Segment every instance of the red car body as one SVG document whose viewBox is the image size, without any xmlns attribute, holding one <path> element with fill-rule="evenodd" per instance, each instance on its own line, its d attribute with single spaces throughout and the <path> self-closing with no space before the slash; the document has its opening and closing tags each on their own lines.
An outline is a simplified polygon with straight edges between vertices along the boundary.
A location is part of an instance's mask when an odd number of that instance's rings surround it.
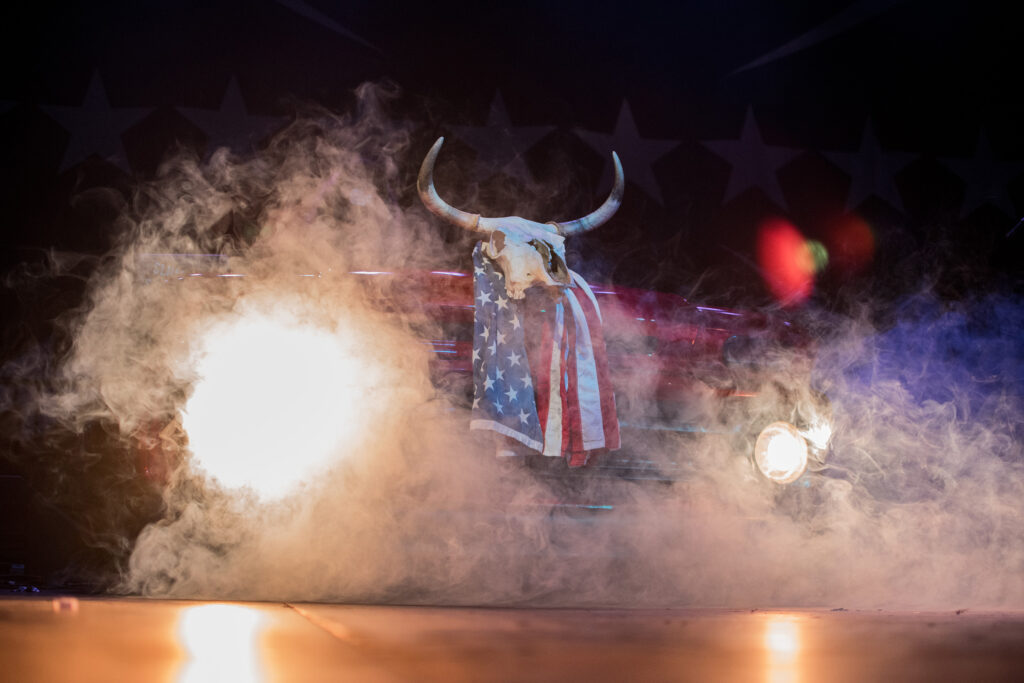
<svg viewBox="0 0 1024 683">
<path fill-rule="evenodd" d="M 585 470 L 635 478 L 676 479 L 687 470 L 685 447 L 666 458 L 663 449 L 650 449 L 652 433 L 661 433 L 662 438 L 686 439 L 715 434 L 732 439 L 740 456 L 750 457 L 757 432 L 772 420 L 808 421 L 808 411 L 823 414 L 827 409 L 823 398 L 811 391 L 809 380 L 814 341 L 784 317 L 770 314 L 696 305 L 677 295 L 608 285 L 591 285 L 602 311 L 609 363 L 624 443 L 619 451 L 599 454 Z M 471 274 L 455 271 L 356 271 L 349 275 L 367 283 L 375 307 L 401 317 L 432 350 L 431 373 L 433 381 L 468 406 L 472 396 L 473 280 Z M 136 443 L 137 461 L 147 476 L 159 480 L 167 475 L 169 452 L 180 449 L 181 431 L 164 415 L 140 431 Z M 205 269 L 177 269 L 162 259 L 152 273 L 170 286 L 206 281 L 225 275 Z M 523 305 L 536 305 L 537 299 L 527 297 Z"/>
<path fill-rule="evenodd" d="M 618 469 L 622 474 L 668 477 L 684 463 L 650 460 L 631 443 L 630 433 L 658 431 L 695 435 L 720 434 L 749 440 L 751 449 L 758 431 L 774 419 L 791 419 L 797 404 L 812 395 L 815 407 L 803 406 L 802 412 L 825 410 L 824 399 L 810 390 L 810 371 L 815 346 L 813 339 L 784 317 L 763 313 L 696 305 L 677 295 L 610 285 L 591 285 L 601 308 L 609 362 L 623 437 L 622 451 L 601 456 L 594 462 L 598 469 Z M 427 333 L 423 339 L 434 349 L 433 373 L 435 381 L 468 398 L 472 395 L 473 282 L 470 274 L 453 271 L 360 273 L 356 275 L 400 284 L 405 316 L 419 311 Z M 526 298 L 526 307 L 543 300 Z"/>
</svg>

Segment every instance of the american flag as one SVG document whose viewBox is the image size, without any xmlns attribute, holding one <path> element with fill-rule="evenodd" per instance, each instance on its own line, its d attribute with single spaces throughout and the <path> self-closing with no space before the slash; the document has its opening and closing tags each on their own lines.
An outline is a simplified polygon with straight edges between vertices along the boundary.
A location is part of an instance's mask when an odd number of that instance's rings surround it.
<svg viewBox="0 0 1024 683">
<path fill-rule="evenodd" d="M 574 285 L 541 311 L 528 313 L 521 302 L 507 298 L 504 277 L 478 243 L 473 253 L 475 309 L 473 364 L 474 372 L 474 396 L 471 429 L 490 430 L 519 441 L 530 449 L 548 456 L 565 456 L 572 467 L 586 464 L 589 453 L 597 449 L 616 450 L 619 446 L 619 428 L 604 346 L 599 307 L 592 292 L 580 275 L 570 272 Z"/>
</svg>

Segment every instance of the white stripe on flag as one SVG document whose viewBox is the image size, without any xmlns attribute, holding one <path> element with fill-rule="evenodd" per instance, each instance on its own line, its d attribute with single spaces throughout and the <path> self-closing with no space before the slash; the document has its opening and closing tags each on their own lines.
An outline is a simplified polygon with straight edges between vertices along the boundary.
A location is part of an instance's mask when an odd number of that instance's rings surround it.
<svg viewBox="0 0 1024 683">
<path fill-rule="evenodd" d="M 564 326 L 564 307 L 560 301 L 555 305 L 555 320 L 552 331 L 552 346 L 550 352 L 550 362 L 548 414 L 545 428 L 543 456 L 561 456 L 562 438 L 562 401 L 561 397 L 562 377 L 564 373 L 562 361 L 562 341 Z"/>
<path fill-rule="evenodd" d="M 470 430 L 488 430 L 496 432 L 519 441 L 528 447 L 536 451 L 540 451 L 543 445 L 521 432 L 512 429 L 496 421 L 483 419 L 471 419 L 470 426 Z"/>
<path fill-rule="evenodd" d="M 573 290 L 566 290 L 566 297 L 571 307 L 576 330 L 576 342 L 575 346 L 577 382 L 577 393 L 581 418 L 581 429 L 584 449 L 589 450 L 604 447 L 605 441 L 598 373 L 587 319 L 582 307 L 578 301 Z"/>
<path fill-rule="evenodd" d="M 573 281 L 577 284 L 578 287 L 584 291 L 590 300 L 597 315 L 599 321 L 603 323 L 603 317 L 595 295 L 593 293 L 587 282 L 577 273 L 570 270 L 569 272 Z"/>
</svg>

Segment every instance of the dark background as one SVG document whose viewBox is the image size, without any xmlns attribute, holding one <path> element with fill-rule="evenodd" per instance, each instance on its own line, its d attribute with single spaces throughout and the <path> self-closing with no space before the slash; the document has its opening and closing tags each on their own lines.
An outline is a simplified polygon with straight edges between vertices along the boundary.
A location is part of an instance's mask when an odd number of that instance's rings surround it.
<svg viewBox="0 0 1024 683">
<path fill-rule="evenodd" d="M 42 377 L 68 348 L 58 320 L 80 303 L 85 281 L 112 245 L 119 221 L 138 184 L 155 178 L 162 160 L 183 151 L 205 158 L 220 146 L 242 156 L 264 148 L 269 137 L 315 105 L 343 115 L 357 106 L 356 88 L 368 82 L 393 95 L 383 103 L 386 119 L 413 132 L 410 145 L 397 159 L 403 174 L 394 201 L 416 212 L 415 174 L 423 155 L 438 134 L 448 138 L 439 172 L 445 197 L 465 209 L 492 215 L 518 213 L 539 220 L 574 218 L 596 206 L 610 187 L 609 151 L 620 153 L 628 182 L 624 204 L 612 223 L 571 243 L 571 262 L 592 279 L 672 291 L 704 303 L 774 306 L 756 259 L 757 233 L 766 220 L 782 219 L 823 246 L 829 258 L 817 279 L 811 307 L 844 310 L 867 300 L 882 310 L 910 294 L 929 289 L 948 301 L 1020 290 L 1024 203 L 1024 93 L 1021 88 L 1020 26 L 994 3 L 862 0 L 850 2 L 551 2 L 485 3 L 292 0 L 240 0 L 208 3 L 171 1 L 6 7 L 0 17 L 0 122 L 5 406 L 17 406 L 26 388 L 10 381 L 33 352 Z M 64 548 L 73 548 L 79 566 L 100 566 L 146 511 L 106 509 L 119 499 L 143 500 L 129 479 L 94 474 L 111 461 L 85 457 L 55 467 L 30 465 L 31 492 L 5 478 L 4 504 L 22 509 L 24 500 L 63 501 L 29 532 L 22 521 L 3 511 L 5 548 L 32 546 L 39 570 L 70 565 Z M 100 424 L 46 448 L 98 452 L 112 426 Z M 18 477 L 42 446 L 16 438 L 5 447 Z M 0 433 L 25 435 L 27 417 L 6 412 Z M 76 486 L 77 468 L 97 481 L 119 481 L 120 489 Z M 70 519 L 68 511 L 91 513 L 108 530 L 83 534 L 91 519 Z M 460 250 L 451 262 L 469 260 Z"/>
<path fill-rule="evenodd" d="M 4 9 L 0 121 L 3 155 L 3 240 L 8 262 L 22 258 L 26 247 L 99 253 L 107 249 L 113 210 L 75 199 L 94 187 L 112 187 L 127 195 L 135 182 L 151 178 L 164 158 L 183 147 L 207 156 L 216 146 L 247 154 L 311 103 L 342 113 L 354 106 L 353 89 L 366 81 L 399 89 L 384 113 L 415 131 L 401 203 L 415 203 L 414 173 L 422 154 L 439 133 L 449 137 L 444 156 L 458 161 L 465 180 L 482 186 L 471 209 L 492 215 L 518 211 L 540 220 L 570 217 L 595 205 L 610 186 L 608 152 L 615 147 L 623 159 L 629 186 L 617 222 L 574 246 L 598 276 L 724 302 L 745 297 L 768 299 L 752 257 L 758 227 L 765 218 L 782 217 L 829 250 L 830 264 L 818 277 L 818 297 L 830 302 L 852 282 L 891 293 L 893 270 L 901 270 L 900 289 L 935 284 L 954 296 L 1018 272 L 1024 230 L 1013 232 L 1024 203 L 1024 132 L 1017 25 L 993 3 L 898 1 L 724 3 L 523 2 L 491 7 L 476 3 L 330 2 L 319 0 L 261 0 L 250 2 L 152 2 Z M 854 217 L 864 220 L 874 238 L 872 258 L 845 259 L 840 225 Z M 445 188 L 458 201 L 459 187 Z"/>
</svg>

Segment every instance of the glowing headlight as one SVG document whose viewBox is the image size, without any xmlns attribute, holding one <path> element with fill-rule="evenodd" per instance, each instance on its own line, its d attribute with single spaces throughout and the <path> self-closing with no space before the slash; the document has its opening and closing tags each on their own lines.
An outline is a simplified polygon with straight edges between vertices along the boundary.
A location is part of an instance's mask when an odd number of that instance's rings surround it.
<svg viewBox="0 0 1024 683">
<path fill-rule="evenodd" d="M 793 425 L 782 421 L 769 424 L 758 436 L 754 449 L 754 460 L 761 473 L 776 483 L 787 484 L 797 480 L 806 470 L 808 459 L 808 446 L 805 439 Z"/>
</svg>

